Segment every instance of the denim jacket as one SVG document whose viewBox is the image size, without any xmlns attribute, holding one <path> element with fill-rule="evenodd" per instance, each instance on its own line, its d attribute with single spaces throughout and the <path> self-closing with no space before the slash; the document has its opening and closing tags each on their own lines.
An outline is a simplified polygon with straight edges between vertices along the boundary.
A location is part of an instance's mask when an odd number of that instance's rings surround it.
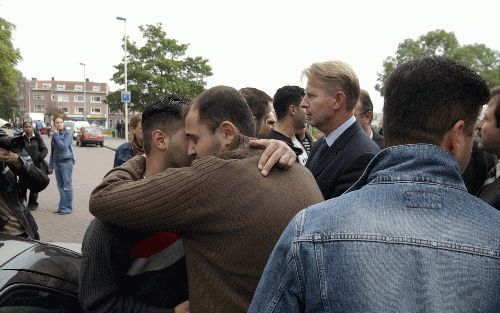
<svg viewBox="0 0 500 313">
<path fill-rule="evenodd" d="M 132 146 L 130 142 L 126 142 L 124 143 L 119 145 L 116 150 L 115 153 L 114 162 L 113 167 L 117 167 L 120 166 L 127 161 L 133 157 L 133 150 Z"/>
<path fill-rule="evenodd" d="M 298 213 L 285 230 L 272 253 L 259 284 L 248 312 L 490 312 L 500 312 L 500 212 L 468 193 L 460 176 L 459 166 L 451 154 L 437 146 L 424 144 L 391 147 L 380 152 L 370 163 L 361 178 L 344 195 L 310 207 Z"/>
<path fill-rule="evenodd" d="M 52 169 L 54 168 L 53 163 L 61 163 L 70 160 L 74 163 L 74 157 L 72 147 L 73 137 L 71 133 L 66 129 L 62 132 L 54 132 L 52 136 L 51 148 L 51 152 L 49 164 L 49 168 Z"/>
</svg>

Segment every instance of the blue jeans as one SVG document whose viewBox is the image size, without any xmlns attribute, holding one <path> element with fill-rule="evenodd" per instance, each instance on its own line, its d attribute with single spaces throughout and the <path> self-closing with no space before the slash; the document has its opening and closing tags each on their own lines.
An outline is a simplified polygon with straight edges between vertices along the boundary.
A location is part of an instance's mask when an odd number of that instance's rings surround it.
<svg viewBox="0 0 500 313">
<path fill-rule="evenodd" d="M 59 201 L 58 211 L 65 213 L 69 213 L 72 212 L 73 193 L 72 184 L 72 178 L 73 162 L 71 159 L 66 162 L 60 163 L 54 163 L 54 170 L 58 188 L 60 195 L 60 203 Z"/>
</svg>

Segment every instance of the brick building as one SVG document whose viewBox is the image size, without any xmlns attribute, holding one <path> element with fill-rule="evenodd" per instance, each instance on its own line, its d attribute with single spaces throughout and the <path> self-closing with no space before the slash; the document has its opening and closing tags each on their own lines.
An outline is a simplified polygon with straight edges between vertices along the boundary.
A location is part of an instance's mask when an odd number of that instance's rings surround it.
<svg viewBox="0 0 500 313">
<path fill-rule="evenodd" d="M 21 82 L 18 89 L 19 95 L 19 106 L 22 113 L 46 113 L 47 108 L 54 106 L 62 110 L 66 115 L 68 120 L 80 121 L 86 119 L 90 124 L 94 123 L 108 128 L 108 120 L 109 114 L 108 105 L 104 102 L 109 90 L 108 84 L 104 83 L 91 82 L 88 78 L 85 83 L 81 81 L 58 81 L 53 78 L 50 80 L 39 80 L 32 78 L 33 79 Z M 51 123 L 46 116 L 45 123 Z"/>
</svg>

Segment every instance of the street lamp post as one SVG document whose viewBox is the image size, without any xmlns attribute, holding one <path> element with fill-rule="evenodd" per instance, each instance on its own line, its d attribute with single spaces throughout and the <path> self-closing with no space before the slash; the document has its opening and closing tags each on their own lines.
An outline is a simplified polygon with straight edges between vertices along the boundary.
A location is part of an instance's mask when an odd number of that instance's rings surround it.
<svg viewBox="0 0 500 313">
<path fill-rule="evenodd" d="M 124 22 L 124 74 L 125 92 L 127 92 L 127 45 L 126 24 L 126 18 L 117 16 L 116 19 Z M 124 101 L 125 119 L 125 141 L 127 142 L 129 141 L 128 136 L 128 102 Z"/>
<path fill-rule="evenodd" d="M 78 63 L 83 66 L 84 74 L 84 84 L 83 88 L 84 94 L 84 109 L 83 111 L 84 121 L 88 120 L 86 118 L 86 64 L 84 63 Z"/>
</svg>

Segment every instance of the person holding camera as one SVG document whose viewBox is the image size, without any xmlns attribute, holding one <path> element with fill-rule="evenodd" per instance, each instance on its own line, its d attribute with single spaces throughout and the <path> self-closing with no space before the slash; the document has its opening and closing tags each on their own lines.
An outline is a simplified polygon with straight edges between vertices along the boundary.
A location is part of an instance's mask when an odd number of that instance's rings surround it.
<svg viewBox="0 0 500 313">
<path fill-rule="evenodd" d="M 26 190 L 28 189 L 32 192 L 37 192 L 41 191 L 47 187 L 49 183 L 49 177 L 36 167 L 28 153 L 23 149 L 24 143 L 21 137 L 12 138 L 5 136 L 0 138 L 0 233 L 35 239 L 39 239 L 38 228 L 36 223 L 30 211 L 26 205 Z"/>
<path fill-rule="evenodd" d="M 72 179 L 72 173 L 74 162 L 74 157 L 72 147 L 73 136 L 70 131 L 65 128 L 63 119 L 60 117 L 56 117 L 54 122 L 56 130 L 52 135 L 51 150 L 51 154 L 48 169 L 49 167 L 49 173 L 54 170 L 60 197 L 58 208 L 54 213 L 58 213 L 59 215 L 70 214 L 72 211 L 73 198 Z"/>
<path fill-rule="evenodd" d="M 48 150 L 43 140 L 38 132 L 34 132 L 31 122 L 25 121 L 23 124 L 23 130 L 24 148 L 30 156 L 32 160 L 36 167 L 40 169 L 42 172 L 47 173 L 47 168 L 46 164 L 44 160 L 48 152 Z M 30 210 L 36 210 L 38 207 L 38 201 L 37 203 L 38 196 L 37 192 L 30 191 L 28 199 L 28 206 Z"/>
</svg>

